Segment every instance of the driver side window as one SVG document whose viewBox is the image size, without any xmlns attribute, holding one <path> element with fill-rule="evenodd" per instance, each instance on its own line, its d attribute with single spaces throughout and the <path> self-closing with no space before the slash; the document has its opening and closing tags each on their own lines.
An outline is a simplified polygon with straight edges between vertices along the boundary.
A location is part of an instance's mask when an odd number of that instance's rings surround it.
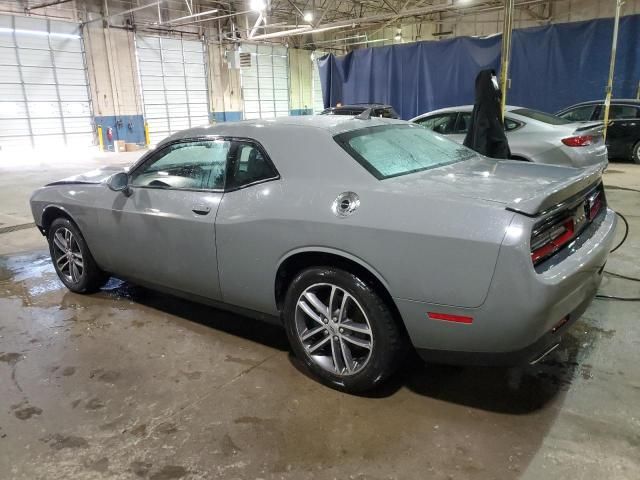
<svg viewBox="0 0 640 480">
<path fill-rule="evenodd" d="M 186 189 L 198 189 L 215 190 L 224 188 L 227 158 L 231 142 L 223 140 L 199 141 L 181 142 L 169 145 L 132 173 L 130 184 L 134 186 L 157 188 Z"/>
</svg>

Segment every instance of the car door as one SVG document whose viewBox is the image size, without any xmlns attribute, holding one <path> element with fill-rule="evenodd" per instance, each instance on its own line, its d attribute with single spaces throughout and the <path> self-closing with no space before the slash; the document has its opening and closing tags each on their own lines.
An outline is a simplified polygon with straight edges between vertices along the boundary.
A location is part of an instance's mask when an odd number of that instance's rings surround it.
<svg viewBox="0 0 640 480">
<path fill-rule="evenodd" d="M 279 216 L 284 202 L 289 202 L 293 199 L 284 199 L 278 172 L 262 146 L 251 140 L 234 140 L 230 156 L 229 169 L 225 194 L 221 203 L 216 220 L 216 235 L 218 250 L 218 262 L 223 302 L 266 313 L 272 313 L 275 307 L 274 292 L 275 267 L 278 259 L 273 249 L 279 244 L 272 239 L 277 236 L 281 225 Z"/>
<path fill-rule="evenodd" d="M 609 125 L 607 129 L 607 144 L 610 158 L 627 158 L 631 155 L 631 151 L 636 142 L 640 139 L 640 108 L 634 105 L 616 104 L 611 104 L 609 114 Z M 604 121 L 604 105 L 600 105 L 596 113 L 598 121 Z"/>
<path fill-rule="evenodd" d="M 221 297 L 216 258 L 215 218 L 223 195 L 230 140 L 188 139 L 178 141 L 163 147 L 129 172 L 129 193 L 107 191 L 107 197 L 99 214 L 102 234 L 107 236 L 109 247 L 109 269 L 113 274 L 213 299 Z"/>
</svg>

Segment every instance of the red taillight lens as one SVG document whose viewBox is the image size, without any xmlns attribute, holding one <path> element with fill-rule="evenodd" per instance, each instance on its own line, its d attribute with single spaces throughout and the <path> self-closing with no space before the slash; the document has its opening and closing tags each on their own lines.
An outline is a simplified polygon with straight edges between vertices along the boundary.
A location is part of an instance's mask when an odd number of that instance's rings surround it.
<svg viewBox="0 0 640 480">
<path fill-rule="evenodd" d="M 562 143 L 568 146 L 573 147 L 578 147 L 587 146 L 592 144 L 594 139 L 592 135 L 583 135 L 581 136 L 575 136 L 562 139 Z"/>
<path fill-rule="evenodd" d="M 589 219 L 592 220 L 595 218 L 601 209 L 602 205 L 602 200 L 601 200 L 599 192 L 598 193 L 595 197 L 589 199 Z"/>
<path fill-rule="evenodd" d="M 572 219 L 568 219 L 562 223 L 553 226 L 537 234 L 531 241 L 531 258 L 533 263 L 536 264 L 552 254 L 571 240 L 574 234 L 574 224 Z"/>
</svg>

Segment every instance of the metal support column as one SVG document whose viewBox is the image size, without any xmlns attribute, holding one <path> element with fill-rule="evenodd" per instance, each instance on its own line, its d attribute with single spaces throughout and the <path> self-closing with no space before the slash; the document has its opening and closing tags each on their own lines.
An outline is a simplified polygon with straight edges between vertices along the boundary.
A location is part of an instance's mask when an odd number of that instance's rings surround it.
<svg viewBox="0 0 640 480">
<path fill-rule="evenodd" d="M 511 50 L 511 45 L 513 22 L 514 4 L 516 0 L 505 0 L 504 19 L 502 41 L 501 64 L 500 78 L 501 100 L 501 116 L 503 121 L 505 111 L 507 91 L 509 80 L 508 74 Z"/>
<path fill-rule="evenodd" d="M 606 139 L 608 126 L 613 83 L 616 58 L 619 24 L 621 8 L 624 3 L 623 0 L 616 0 L 616 10 L 615 14 L 613 34 L 608 81 L 606 89 L 605 108 L 603 122 L 604 120 L 604 130 L 603 134 L 606 141 Z"/>
</svg>

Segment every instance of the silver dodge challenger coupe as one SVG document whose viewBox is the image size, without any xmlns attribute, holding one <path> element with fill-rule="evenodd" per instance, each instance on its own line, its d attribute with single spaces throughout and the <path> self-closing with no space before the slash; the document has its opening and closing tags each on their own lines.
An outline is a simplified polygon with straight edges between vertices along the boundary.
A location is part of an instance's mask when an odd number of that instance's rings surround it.
<svg viewBox="0 0 640 480">
<path fill-rule="evenodd" d="M 88 293 L 98 290 L 110 275 L 173 294 L 283 324 L 293 351 L 314 377 L 335 388 L 352 392 L 370 389 L 391 376 L 403 354 L 413 348 L 427 361 L 480 365 L 534 363 L 558 345 L 560 338 L 594 298 L 614 235 L 616 216 L 607 206 L 599 166 L 582 169 L 489 159 L 413 123 L 365 116 L 315 116 L 246 121 L 185 130 L 166 139 L 129 169 L 105 168 L 47 185 L 33 193 L 31 205 L 36 225 L 48 239 L 53 264 L 62 282 L 73 292 Z"/>
</svg>

